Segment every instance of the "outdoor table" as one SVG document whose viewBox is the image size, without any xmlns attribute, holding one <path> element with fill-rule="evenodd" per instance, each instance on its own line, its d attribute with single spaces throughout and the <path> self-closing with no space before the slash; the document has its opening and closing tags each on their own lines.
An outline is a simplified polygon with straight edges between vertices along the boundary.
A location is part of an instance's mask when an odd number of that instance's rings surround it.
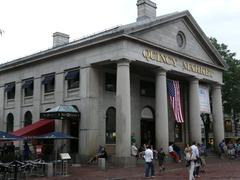
<svg viewBox="0 0 240 180">
<path fill-rule="evenodd" d="M 17 180 L 18 176 L 18 174 L 20 167 L 24 165 L 24 163 L 16 160 L 11 162 L 8 164 L 8 171 L 9 173 L 13 173 L 14 177 L 14 180 Z"/>
<path fill-rule="evenodd" d="M 7 173 L 8 165 L 5 163 L 0 163 L 0 179 L 5 179 L 5 177 Z"/>
</svg>

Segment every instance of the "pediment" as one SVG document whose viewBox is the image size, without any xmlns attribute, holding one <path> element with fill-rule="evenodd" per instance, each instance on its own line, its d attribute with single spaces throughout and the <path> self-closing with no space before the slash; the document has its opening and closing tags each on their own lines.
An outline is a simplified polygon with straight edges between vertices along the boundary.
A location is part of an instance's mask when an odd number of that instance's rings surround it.
<svg viewBox="0 0 240 180">
<path fill-rule="evenodd" d="M 168 21 L 165 17 L 165 21 L 156 20 L 156 22 L 151 25 L 145 25 L 145 28 L 137 28 L 130 33 L 131 35 L 140 39 L 158 45 L 156 46 L 164 47 L 170 51 L 175 52 L 181 55 L 196 59 L 201 62 L 218 67 L 224 70 L 227 66 L 213 46 L 211 44 L 207 37 L 196 23 L 188 11 L 186 11 L 186 15 L 179 16 L 175 15 L 177 18 L 171 17 Z M 180 46 L 177 40 L 177 35 L 179 32 L 184 34 L 185 39 L 184 46 Z"/>
</svg>

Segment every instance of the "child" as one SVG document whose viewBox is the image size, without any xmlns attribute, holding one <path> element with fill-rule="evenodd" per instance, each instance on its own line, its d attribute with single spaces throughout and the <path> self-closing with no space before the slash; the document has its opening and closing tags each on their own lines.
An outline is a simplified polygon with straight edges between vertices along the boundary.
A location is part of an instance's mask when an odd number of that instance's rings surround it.
<svg viewBox="0 0 240 180">
<path fill-rule="evenodd" d="M 165 169 L 164 163 L 165 161 L 165 156 L 166 156 L 162 148 L 160 148 L 157 154 L 159 163 L 159 171 L 164 171 Z"/>
</svg>

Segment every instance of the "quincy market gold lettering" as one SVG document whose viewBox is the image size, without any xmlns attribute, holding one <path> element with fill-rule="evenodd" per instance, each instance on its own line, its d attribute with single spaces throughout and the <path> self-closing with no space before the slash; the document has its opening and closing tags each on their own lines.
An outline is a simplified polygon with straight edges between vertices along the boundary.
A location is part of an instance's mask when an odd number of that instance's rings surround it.
<svg viewBox="0 0 240 180">
<path fill-rule="evenodd" d="M 211 69 L 198 65 L 186 62 L 183 62 L 183 69 L 187 70 L 188 71 L 196 73 L 207 76 L 212 77 L 213 73 L 213 71 Z"/>
<path fill-rule="evenodd" d="M 143 55 L 146 59 L 148 61 L 153 60 L 151 61 L 156 61 L 162 63 L 163 63 L 174 66 L 175 68 L 176 66 L 176 62 L 178 61 L 174 58 L 160 53 L 156 51 L 148 50 L 150 49 L 146 49 L 143 51 Z"/>
<path fill-rule="evenodd" d="M 143 50 L 143 57 L 148 61 L 154 61 L 166 64 L 171 65 L 175 67 L 176 67 L 177 59 L 170 56 L 165 55 L 160 53 L 160 52 L 149 50 L 151 49 L 147 49 Z M 203 66 L 197 65 L 192 63 L 186 62 L 183 61 L 183 69 L 188 71 L 192 72 L 206 76 L 212 77 L 212 76 L 214 72 L 210 69 Z"/>
</svg>

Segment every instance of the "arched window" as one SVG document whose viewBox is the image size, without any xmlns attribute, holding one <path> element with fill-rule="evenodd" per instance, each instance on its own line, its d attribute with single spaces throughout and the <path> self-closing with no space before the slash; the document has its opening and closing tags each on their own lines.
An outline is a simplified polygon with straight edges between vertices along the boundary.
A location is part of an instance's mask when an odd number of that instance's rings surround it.
<svg viewBox="0 0 240 180">
<path fill-rule="evenodd" d="M 107 109 L 106 114 L 106 144 L 116 144 L 116 109 L 113 107 L 111 107 Z"/>
<path fill-rule="evenodd" d="M 7 128 L 6 126 L 7 132 L 13 132 L 14 124 L 14 117 L 12 113 L 9 113 L 7 116 Z"/>
<path fill-rule="evenodd" d="M 154 112 L 152 108 L 148 106 L 146 106 L 142 109 L 141 114 L 141 144 L 145 144 L 145 143 L 153 145 L 155 148 L 155 125 Z"/>
<path fill-rule="evenodd" d="M 29 111 L 28 110 L 25 114 L 24 119 L 24 127 L 32 124 L 32 113 Z"/>
</svg>

